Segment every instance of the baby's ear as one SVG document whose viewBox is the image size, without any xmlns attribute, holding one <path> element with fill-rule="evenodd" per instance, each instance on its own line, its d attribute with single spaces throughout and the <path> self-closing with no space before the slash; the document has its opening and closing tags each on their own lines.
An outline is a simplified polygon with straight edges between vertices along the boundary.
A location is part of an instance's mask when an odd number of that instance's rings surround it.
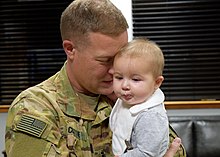
<svg viewBox="0 0 220 157">
<path fill-rule="evenodd" d="M 69 40 L 64 40 L 63 43 L 63 48 L 68 58 L 72 60 L 74 59 L 75 51 L 76 51 L 75 46 L 73 42 Z"/>
<path fill-rule="evenodd" d="M 155 90 L 159 88 L 161 85 L 164 79 L 164 77 L 162 76 L 158 76 L 155 81 Z"/>
</svg>

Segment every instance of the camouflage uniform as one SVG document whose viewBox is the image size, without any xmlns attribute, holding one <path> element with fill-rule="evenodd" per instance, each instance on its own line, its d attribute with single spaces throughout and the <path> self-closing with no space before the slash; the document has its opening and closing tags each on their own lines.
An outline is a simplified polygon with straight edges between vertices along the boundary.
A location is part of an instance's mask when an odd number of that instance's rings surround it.
<svg viewBox="0 0 220 157">
<path fill-rule="evenodd" d="M 111 140 L 112 134 L 108 125 L 110 112 L 111 112 L 112 108 L 110 104 L 112 103 L 106 96 L 100 96 L 97 98 L 95 112 L 90 106 L 86 100 L 79 95 L 73 90 L 66 74 L 65 65 L 57 74 L 56 74 L 47 80 L 22 92 L 12 103 L 8 113 L 8 117 L 6 127 L 5 144 L 8 157 L 89 157 L 113 157 L 111 145 Z M 183 149 L 180 149 L 175 157 L 179 157 L 184 156 Z M 172 132 L 171 142 L 176 135 L 171 129 L 170 131 Z"/>
<path fill-rule="evenodd" d="M 8 157 L 31 157 L 29 156 L 38 157 L 44 156 L 51 157 L 94 157 L 113 156 L 111 149 L 111 139 L 112 135 L 108 125 L 109 116 L 112 108 L 110 104 L 110 100 L 103 96 L 99 96 L 97 100 L 97 106 L 95 110 L 91 109 L 85 100 L 81 98 L 78 94 L 74 92 L 71 86 L 66 73 L 65 66 L 59 72 L 47 80 L 39 84 L 24 91 L 14 100 L 8 113 L 8 117 L 6 127 L 5 144 Z"/>
</svg>

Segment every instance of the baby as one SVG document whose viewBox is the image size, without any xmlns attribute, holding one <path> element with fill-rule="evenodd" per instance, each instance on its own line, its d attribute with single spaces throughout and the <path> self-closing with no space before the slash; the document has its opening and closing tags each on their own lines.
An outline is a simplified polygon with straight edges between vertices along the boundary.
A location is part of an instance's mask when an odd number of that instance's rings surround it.
<svg viewBox="0 0 220 157">
<path fill-rule="evenodd" d="M 148 156 L 161 157 L 166 153 L 169 143 L 169 126 L 168 119 L 164 105 L 165 98 L 163 92 L 159 89 L 164 79 L 162 75 L 164 66 L 164 57 L 162 52 L 158 45 L 151 41 L 146 39 L 141 38 L 139 39 L 135 39 L 123 47 L 115 57 L 113 67 L 113 88 L 116 95 L 119 98 L 114 106 L 110 116 L 110 127 L 113 133 L 112 146 L 114 155 L 122 157 L 144 157 Z"/>
</svg>

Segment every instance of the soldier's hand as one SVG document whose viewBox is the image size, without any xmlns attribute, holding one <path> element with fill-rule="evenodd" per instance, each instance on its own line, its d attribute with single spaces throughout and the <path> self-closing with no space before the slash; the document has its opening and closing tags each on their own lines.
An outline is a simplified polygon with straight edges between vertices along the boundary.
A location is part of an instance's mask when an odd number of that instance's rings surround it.
<svg viewBox="0 0 220 157">
<path fill-rule="evenodd" d="M 175 153 L 177 152 L 180 147 L 181 143 L 181 139 L 177 137 L 176 137 L 171 144 L 169 148 L 164 156 L 165 157 L 174 157 Z"/>
</svg>

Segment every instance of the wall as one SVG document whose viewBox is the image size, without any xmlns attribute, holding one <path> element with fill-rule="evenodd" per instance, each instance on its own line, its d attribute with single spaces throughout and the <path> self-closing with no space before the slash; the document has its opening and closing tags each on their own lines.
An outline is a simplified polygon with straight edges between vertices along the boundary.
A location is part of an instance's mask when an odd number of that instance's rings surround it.
<svg viewBox="0 0 220 157">
<path fill-rule="evenodd" d="M 5 146 L 4 148 L 5 145 L 4 143 L 5 129 L 6 120 L 7 116 L 7 113 L 0 113 L 0 157 L 3 157 L 2 150 L 4 150 Z"/>
<path fill-rule="evenodd" d="M 119 8 L 125 17 L 129 26 L 128 33 L 128 39 L 129 41 L 132 40 L 133 36 L 132 29 L 133 29 L 132 22 L 132 3 L 131 1 L 133 0 L 126 0 L 126 4 L 124 0 L 111 0 L 113 4 Z"/>
</svg>

